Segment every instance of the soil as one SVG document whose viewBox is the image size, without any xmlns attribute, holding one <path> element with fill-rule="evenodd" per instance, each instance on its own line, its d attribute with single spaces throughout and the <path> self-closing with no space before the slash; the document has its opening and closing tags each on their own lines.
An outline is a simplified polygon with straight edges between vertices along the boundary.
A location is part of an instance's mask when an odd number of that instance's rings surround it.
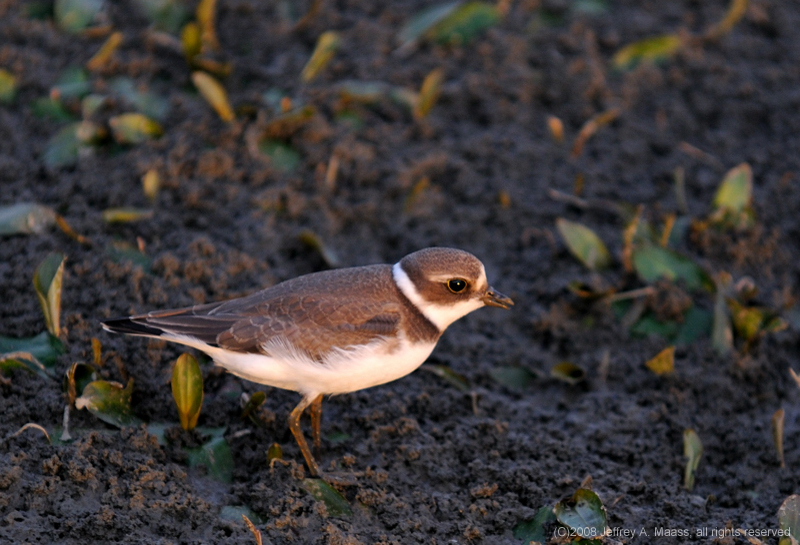
<svg viewBox="0 0 800 545">
<path fill-rule="evenodd" d="M 800 393 L 787 370 L 798 363 L 799 325 L 792 312 L 800 281 L 800 94 L 800 3 L 775 0 L 753 0 L 734 30 L 719 39 L 692 43 L 665 62 L 614 72 L 610 59 L 625 44 L 667 32 L 698 36 L 724 17 L 729 2 L 619 0 L 594 13 L 566 0 L 510 2 L 510 12 L 495 27 L 466 45 L 423 45 L 398 55 L 398 29 L 429 2 L 327 2 L 298 29 L 284 18 L 281 1 L 223 0 L 217 8 L 218 58 L 234 68 L 224 83 L 238 116 L 225 124 L 193 88 L 185 58 L 156 38 L 133 2 L 107 2 L 105 19 L 125 37 L 111 61 L 91 76 L 94 92 L 103 93 L 111 77 L 126 76 L 170 101 L 162 138 L 127 147 L 105 145 L 81 154 L 75 167 L 48 168 L 41 159 L 46 143 L 64 124 L 34 115 L 32 103 L 47 94 L 65 68 L 85 65 L 107 37 L 66 34 L 49 20 L 28 17 L 29 2 L 0 0 L 0 65 L 18 77 L 19 89 L 13 103 L 0 107 L 0 205 L 33 201 L 52 207 L 92 245 L 82 244 L 57 229 L 0 240 L 0 335 L 31 338 L 45 329 L 31 281 L 34 269 L 51 250 L 67 254 L 62 305 L 65 351 L 55 367 L 58 377 L 76 361 L 92 362 L 91 338 L 102 341 L 104 379 L 134 383 L 132 410 L 142 422 L 178 425 L 168 380 L 180 346 L 104 333 L 98 323 L 106 318 L 239 296 L 324 267 L 394 262 L 414 250 L 431 246 L 462 247 L 483 259 L 493 286 L 515 299 L 514 310 L 484 309 L 462 319 L 447 330 L 428 363 L 447 366 L 468 380 L 466 393 L 424 369 L 390 384 L 325 400 L 321 466 L 353 508 L 353 516 L 333 516 L 303 488 L 303 460 L 284 422 L 299 397 L 232 377 L 204 361 L 205 399 L 199 425 L 224 428 L 234 461 L 232 484 L 223 484 L 187 464 L 182 446 L 198 440 L 172 428 L 166 447 L 143 425 L 119 429 L 72 408 L 73 442 L 50 444 L 34 429 L 8 437 L 31 421 L 58 435 L 66 400 L 60 381 L 14 371 L 0 393 L 0 541 L 8 543 L 252 543 L 254 538 L 239 518 L 221 518 L 224 506 L 246 506 L 260 518 L 256 525 L 267 543 L 519 543 L 512 530 L 537 512 L 587 484 L 604 500 L 610 527 L 637 532 L 623 543 L 710 541 L 714 530 L 729 528 L 778 529 L 776 510 L 788 495 L 800 492 Z M 568 289 L 571 282 L 639 289 L 644 283 L 621 273 L 623 220 L 608 203 L 644 204 L 644 216 L 657 225 L 680 208 L 673 182 L 676 169 L 683 168 L 689 217 L 705 218 L 724 172 L 745 161 L 753 170 L 756 226 L 745 233 L 685 236 L 677 247 L 714 274 L 724 271 L 758 286 L 757 303 L 783 312 L 789 328 L 720 357 L 707 337 L 676 350 L 674 374 L 658 377 L 643 364 L 669 344 L 661 337 L 634 337 L 606 305 L 587 303 Z M 251 135 L 278 113 L 264 95 L 274 89 L 315 111 L 309 122 L 280 134 L 301 156 L 296 169 L 284 173 L 252 149 Z M 372 105 L 343 103 L 338 87 L 346 80 L 378 81 L 415 90 L 436 67 L 445 71 L 441 97 L 424 120 L 389 98 Z M 558 216 L 589 225 L 608 244 L 616 262 L 609 273 L 590 273 L 568 252 L 554 225 Z M 329 65 L 309 84 L 298 78 L 320 33 L 340 31 L 343 44 Z M 693 491 L 683 488 L 683 433 L 691 427 L 705 446 Z M 620 114 L 590 137 L 578 157 L 571 155 L 572 142 L 588 119 L 616 107 Z M 153 208 L 152 218 L 121 224 L 104 223 L 101 211 L 114 207 Z M 785 468 L 780 467 L 771 435 L 771 417 L 781 407 L 785 412 Z M 549 377 L 550 369 L 563 360 L 582 366 L 588 376 L 576 386 Z M 514 389 L 491 378 L 498 367 L 523 367 L 535 379 Z M 107 249 L 119 241 L 143 248 L 151 267 L 116 259 Z M 240 394 L 267 392 L 254 420 L 241 418 Z M 159 172 L 163 185 L 152 205 L 142 191 L 141 177 L 152 168 Z M 550 135 L 548 115 L 564 122 L 564 143 Z M 284 463 L 267 463 L 266 451 L 274 442 L 282 446 Z M 672 298 L 666 286 L 660 305 L 685 305 L 685 292 Z M 128 111 L 113 100 L 100 117 Z M 305 243 L 313 232 L 328 254 Z M 332 156 L 338 159 L 337 175 L 327 177 Z M 689 535 L 656 538 L 658 530 Z"/>
</svg>

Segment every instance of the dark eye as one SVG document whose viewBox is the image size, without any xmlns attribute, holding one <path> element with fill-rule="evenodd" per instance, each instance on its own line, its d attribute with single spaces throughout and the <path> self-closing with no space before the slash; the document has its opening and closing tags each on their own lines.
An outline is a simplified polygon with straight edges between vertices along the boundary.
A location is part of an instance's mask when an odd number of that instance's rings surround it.
<svg viewBox="0 0 800 545">
<path fill-rule="evenodd" d="M 450 279 L 447 284 L 449 290 L 454 293 L 459 293 L 463 291 L 467 286 L 467 282 L 462 279 Z"/>
</svg>

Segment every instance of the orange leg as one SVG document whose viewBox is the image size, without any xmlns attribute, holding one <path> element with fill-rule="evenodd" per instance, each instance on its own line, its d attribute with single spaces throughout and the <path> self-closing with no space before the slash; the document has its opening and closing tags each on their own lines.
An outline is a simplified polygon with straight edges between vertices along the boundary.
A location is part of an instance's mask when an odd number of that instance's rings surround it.
<svg viewBox="0 0 800 545">
<path fill-rule="evenodd" d="M 312 455 L 307 443 L 303 435 L 300 425 L 300 418 L 303 412 L 311 403 L 315 401 L 316 398 L 304 397 L 290 414 L 288 420 L 289 427 L 291 432 L 295 438 L 305 459 L 307 465 L 312 476 L 319 478 L 320 474 L 318 466 Z M 317 399 L 321 399 L 321 395 Z"/>
<path fill-rule="evenodd" d="M 323 394 L 321 394 L 314 399 L 310 406 L 310 412 L 312 428 L 312 434 L 314 453 L 316 457 L 320 457 L 321 443 L 321 434 L 320 430 Z"/>
</svg>

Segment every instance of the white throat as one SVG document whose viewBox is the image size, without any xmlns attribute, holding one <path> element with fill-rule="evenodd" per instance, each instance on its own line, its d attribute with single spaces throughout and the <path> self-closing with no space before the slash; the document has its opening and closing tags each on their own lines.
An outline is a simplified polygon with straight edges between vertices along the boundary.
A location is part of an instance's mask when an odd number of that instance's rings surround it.
<svg viewBox="0 0 800 545">
<path fill-rule="evenodd" d="M 485 305 L 480 299 L 472 299 L 449 305 L 442 305 L 426 301 L 419 292 L 398 261 L 392 268 L 393 276 L 396 284 L 404 295 L 419 309 L 422 314 L 442 332 L 452 323 L 467 314 Z"/>
</svg>

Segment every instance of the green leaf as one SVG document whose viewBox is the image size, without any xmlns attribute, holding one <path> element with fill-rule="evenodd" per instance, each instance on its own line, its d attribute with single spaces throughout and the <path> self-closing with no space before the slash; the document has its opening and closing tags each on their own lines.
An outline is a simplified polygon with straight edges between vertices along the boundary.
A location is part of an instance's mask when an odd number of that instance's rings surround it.
<svg viewBox="0 0 800 545">
<path fill-rule="evenodd" d="M 645 337 L 653 335 L 659 336 L 669 340 L 674 338 L 679 330 L 679 325 L 674 321 L 660 322 L 653 313 L 649 312 L 631 326 L 629 330 L 632 335 Z"/>
<path fill-rule="evenodd" d="M 56 213 L 49 207 L 35 203 L 17 203 L 6 206 L 0 206 L 0 236 L 4 235 L 27 234 L 41 234 L 55 223 L 56 219 Z"/>
<path fill-rule="evenodd" d="M 257 391 L 250 396 L 242 411 L 241 418 L 246 418 L 250 417 L 253 412 L 266 400 L 266 394 L 262 391 Z"/>
<path fill-rule="evenodd" d="M 741 212 L 751 203 L 752 197 L 752 170 L 748 163 L 743 163 L 738 166 L 730 170 L 725 176 L 714 198 L 713 204 L 716 209 L 725 209 L 735 212 Z"/>
<path fill-rule="evenodd" d="M 224 520 L 237 523 L 241 523 L 242 519 L 242 515 L 246 516 L 253 524 L 261 524 L 266 521 L 244 504 L 239 506 L 223 506 L 219 513 L 219 517 Z"/>
<path fill-rule="evenodd" d="M 185 25 L 181 31 L 181 43 L 184 56 L 189 64 L 192 64 L 193 60 L 202 52 L 202 39 L 200 27 L 196 22 L 190 22 Z"/>
<path fill-rule="evenodd" d="M 713 205 L 716 211 L 710 216 L 710 221 L 716 224 L 738 228 L 748 228 L 754 224 L 755 216 L 751 205 L 752 201 L 753 177 L 751 167 L 745 162 L 727 172 L 714 198 Z"/>
<path fill-rule="evenodd" d="M 574 385 L 584 380 L 586 376 L 585 370 L 579 366 L 567 361 L 564 361 L 553 366 L 550 371 L 550 376 L 556 379 L 569 384 Z"/>
<path fill-rule="evenodd" d="M 208 476 L 220 482 L 228 484 L 232 482 L 233 478 L 234 460 L 229 446 L 223 435 L 226 428 L 217 428 L 209 430 L 202 430 L 198 427 L 198 431 L 206 431 L 211 434 L 212 438 L 200 447 L 193 449 L 187 449 L 189 465 L 190 467 L 205 466 Z"/>
<path fill-rule="evenodd" d="M 169 104 L 168 100 L 152 92 L 146 90 L 140 89 L 132 79 L 125 77 L 118 77 L 111 81 L 109 85 L 113 92 L 124 100 L 129 105 L 142 114 L 150 118 L 161 121 L 165 119 L 169 111 Z"/>
<path fill-rule="evenodd" d="M 401 44 L 401 49 L 407 48 L 417 41 L 427 33 L 440 22 L 456 10 L 462 2 L 459 0 L 429 7 L 415 15 L 401 30 L 398 37 Z"/>
<path fill-rule="evenodd" d="M 421 369 L 426 370 L 443 379 L 460 391 L 465 392 L 470 392 L 469 381 L 462 375 L 443 365 L 424 364 Z"/>
<path fill-rule="evenodd" d="M 605 245 L 599 237 L 590 229 L 582 224 L 570 221 L 559 217 L 556 221 L 557 228 L 561 236 L 571 253 L 582 263 L 591 270 L 598 270 L 606 267 L 611 264 L 611 256 Z"/>
<path fill-rule="evenodd" d="M 674 359 L 675 347 L 671 346 L 666 348 L 645 363 L 646 367 L 658 376 L 674 372 Z"/>
<path fill-rule="evenodd" d="M 29 352 L 12 352 L 8 353 L 0 353 L 0 372 L 5 371 L 10 371 L 14 369 L 23 369 L 34 373 L 42 377 L 48 378 L 52 378 L 52 372 L 34 356 Z"/>
<path fill-rule="evenodd" d="M 528 387 L 536 376 L 528 370 L 520 367 L 501 366 L 493 368 L 489 372 L 491 378 L 500 384 L 511 389 L 523 389 Z"/>
<path fill-rule="evenodd" d="M 88 94 L 81 101 L 81 114 L 83 119 L 89 119 L 103 107 L 107 103 L 107 98 L 105 95 L 93 94 Z"/>
<path fill-rule="evenodd" d="M 314 50 L 310 58 L 301 73 L 301 80 L 307 83 L 314 79 L 327 65 L 332 59 L 341 44 L 341 38 L 338 32 L 332 31 L 327 31 L 320 35 L 317 42 Z"/>
<path fill-rule="evenodd" d="M 35 100 L 32 104 L 32 112 L 36 117 L 58 122 L 64 122 L 73 121 L 77 118 L 71 112 L 67 110 L 61 102 L 48 97 L 44 97 Z"/>
<path fill-rule="evenodd" d="M 686 311 L 683 322 L 680 326 L 677 333 L 674 337 L 674 343 L 678 346 L 684 346 L 692 343 L 699 339 L 709 337 L 712 330 L 713 318 L 713 312 L 693 306 Z"/>
<path fill-rule="evenodd" d="M 135 3 L 139 9 L 153 24 L 156 30 L 162 31 L 174 34 L 178 32 L 191 15 L 191 11 L 184 1 L 178 0 L 136 0 Z"/>
<path fill-rule="evenodd" d="M 82 124 L 78 122 L 68 125 L 63 128 L 53 137 L 48 141 L 43 152 L 42 158 L 46 166 L 53 169 L 74 165 L 78 160 L 78 154 L 81 143 L 78 137 L 78 129 Z"/>
<path fill-rule="evenodd" d="M 681 37 L 675 34 L 669 34 L 660 36 L 652 37 L 630 44 L 624 47 L 615 54 L 612 60 L 613 67 L 618 70 L 629 70 L 641 63 L 656 63 L 665 61 L 671 58 L 684 45 Z"/>
<path fill-rule="evenodd" d="M 128 207 L 122 207 L 120 208 L 113 208 L 105 209 L 102 213 L 102 217 L 105 222 L 110 224 L 117 223 L 129 223 L 152 218 L 154 214 L 153 210 Z"/>
<path fill-rule="evenodd" d="M 61 29 L 71 33 L 76 33 L 86 28 L 92 23 L 103 7 L 103 0 L 55 0 L 54 9 L 54 15 L 56 23 Z"/>
<path fill-rule="evenodd" d="M 106 247 L 106 253 L 114 262 L 119 263 L 128 261 L 148 272 L 152 269 L 152 259 L 137 248 L 131 244 L 125 241 L 113 241 L 110 245 Z"/>
<path fill-rule="evenodd" d="M 172 372 L 172 391 L 183 429 L 190 430 L 196 426 L 204 398 L 203 387 L 203 377 L 197 360 L 190 354 L 184 353 L 177 360 Z"/>
<path fill-rule="evenodd" d="M 703 450 L 702 442 L 696 432 L 692 429 L 686 429 L 683 435 L 684 455 L 687 459 L 684 475 L 684 487 L 688 490 L 692 490 L 695 483 L 695 473 L 699 465 L 700 460 L 702 456 Z"/>
<path fill-rule="evenodd" d="M 157 122 L 140 113 L 127 113 L 110 118 L 108 122 L 113 134 L 114 139 L 121 144 L 128 144 L 132 145 L 139 144 L 146 141 L 160 137 L 164 133 L 161 125 Z"/>
<path fill-rule="evenodd" d="M 800 495 L 795 494 L 786 498 L 778 510 L 777 515 L 780 529 L 789 532 L 791 536 L 796 540 L 800 540 Z M 783 545 L 783 538 L 780 543 Z"/>
<path fill-rule="evenodd" d="M 513 530 L 513 537 L 527 543 L 537 542 L 540 543 L 545 543 L 549 537 L 545 532 L 545 525 L 557 519 L 551 506 L 545 506 L 540 508 L 532 519 L 520 523 L 515 526 Z"/>
<path fill-rule="evenodd" d="M 0 104 L 10 104 L 16 96 L 17 84 L 17 78 L 12 73 L 7 70 L 0 68 Z"/>
<path fill-rule="evenodd" d="M 133 388 L 132 378 L 124 389 L 119 383 L 102 380 L 94 381 L 85 386 L 81 396 L 76 399 L 75 406 L 79 409 L 86 409 L 100 420 L 117 427 L 138 425 L 142 422 L 133 415 L 131 407 L 131 396 Z"/>
<path fill-rule="evenodd" d="M 634 249 L 632 258 L 635 269 L 644 282 L 653 283 L 663 278 L 674 282 L 681 279 L 690 290 L 703 290 L 712 291 L 714 283 L 702 268 L 690 259 L 673 250 L 655 245 L 646 245 L 641 247 Z"/>
<path fill-rule="evenodd" d="M 46 330 L 35 337 L 25 338 L 12 338 L 0 336 L 0 353 L 5 354 L 15 352 L 22 352 L 29 353 L 49 369 L 55 365 L 58 357 L 66 352 L 64 345 L 58 338 L 51 335 Z"/>
<path fill-rule="evenodd" d="M 559 501 L 554 508 L 555 517 L 560 523 L 574 531 L 579 536 L 589 539 L 596 538 L 605 534 L 607 526 L 607 517 L 605 508 L 597 494 L 588 489 L 581 488 L 570 498 Z"/>
<path fill-rule="evenodd" d="M 35 272 L 33 280 L 33 285 L 42 308 L 47 328 L 51 335 L 58 337 L 60 333 L 60 318 L 62 285 L 64 265 L 67 257 L 57 252 L 52 252 L 40 263 Z"/>
<path fill-rule="evenodd" d="M 283 454 L 282 447 L 278 443 L 274 443 L 267 449 L 267 458 L 268 462 L 277 459 L 279 460 L 283 458 Z"/>
<path fill-rule="evenodd" d="M 91 82 L 88 74 L 85 69 L 78 67 L 71 67 L 64 70 L 55 84 L 50 91 L 50 98 L 54 100 L 61 101 L 73 98 L 81 98 L 91 92 Z"/>
<path fill-rule="evenodd" d="M 731 278 L 729 274 L 721 272 L 716 289 L 711 341 L 712 339 L 712 345 L 717 353 L 722 356 L 726 355 L 733 349 L 733 334 L 730 316 L 726 301 L 726 294 L 730 289 Z"/>
<path fill-rule="evenodd" d="M 473 1 L 459 6 L 440 21 L 426 34 L 435 42 L 445 45 L 460 45 L 467 44 L 498 23 L 502 17 L 496 5 L 485 2 Z"/>
<path fill-rule="evenodd" d="M 306 478 L 301 483 L 304 489 L 313 496 L 316 500 L 320 501 L 325 505 L 329 517 L 350 517 L 353 513 L 347 500 L 336 490 L 327 483 L 321 479 L 313 478 Z"/>
<path fill-rule="evenodd" d="M 84 363 L 76 362 L 71 365 L 69 369 L 65 372 L 63 384 L 65 390 L 68 394 L 70 403 L 72 403 L 81 395 L 88 384 L 97 380 L 97 373 L 95 368 L 90 365 Z"/>
<path fill-rule="evenodd" d="M 146 425 L 147 432 L 152 435 L 156 438 L 159 445 L 163 446 L 167 446 L 166 433 L 167 429 L 171 428 L 173 424 L 161 423 L 153 423 L 151 422 Z"/>
<path fill-rule="evenodd" d="M 728 297 L 727 302 L 731 317 L 733 328 L 737 336 L 748 342 L 753 341 L 758 335 L 765 320 L 765 310 L 757 307 L 746 307 L 734 299 Z"/>
<path fill-rule="evenodd" d="M 259 142 L 258 147 L 260 152 L 270 159 L 271 166 L 278 171 L 287 173 L 295 170 L 301 162 L 300 154 L 290 146 L 283 141 L 272 139 L 265 139 Z"/>
</svg>

